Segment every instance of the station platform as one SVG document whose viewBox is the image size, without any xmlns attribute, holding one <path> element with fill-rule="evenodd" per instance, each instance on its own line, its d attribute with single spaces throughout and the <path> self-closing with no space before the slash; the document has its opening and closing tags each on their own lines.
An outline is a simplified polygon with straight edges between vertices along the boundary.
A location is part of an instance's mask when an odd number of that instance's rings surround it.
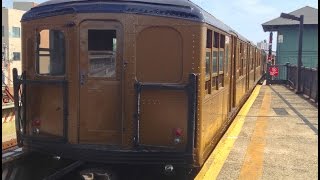
<svg viewBox="0 0 320 180">
<path fill-rule="evenodd" d="M 301 96 L 296 94 L 283 85 L 257 85 L 253 92 L 227 131 L 198 174 L 195 179 L 198 180 L 230 179 L 234 180 L 239 179 L 248 179 L 252 180 L 261 179 L 300 179 L 307 180 L 318 179 L 318 106 L 313 104 Z"/>
</svg>

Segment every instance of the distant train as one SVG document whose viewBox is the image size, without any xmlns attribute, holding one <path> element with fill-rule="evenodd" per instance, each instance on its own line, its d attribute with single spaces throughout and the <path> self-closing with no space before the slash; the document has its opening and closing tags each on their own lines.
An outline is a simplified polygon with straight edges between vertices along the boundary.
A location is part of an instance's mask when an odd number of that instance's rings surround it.
<svg viewBox="0 0 320 180">
<path fill-rule="evenodd" d="M 241 35 L 193 3 L 187 0 L 74 0 L 52 0 L 41 4 L 25 13 L 22 18 L 22 73 L 20 77 L 14 69 L 15 98 L 18 142 L 26 149 L 54 154 L 67 158 L 99 163 L 122 164 L 147 164 L 197 169 L 201 167 L 254 87 L 262 77 L 266 54 Z"/>
</svg>

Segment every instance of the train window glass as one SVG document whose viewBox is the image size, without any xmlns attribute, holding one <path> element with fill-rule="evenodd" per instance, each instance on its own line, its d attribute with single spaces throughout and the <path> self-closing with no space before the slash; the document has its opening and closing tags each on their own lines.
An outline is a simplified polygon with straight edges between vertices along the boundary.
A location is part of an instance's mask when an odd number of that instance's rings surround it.
<svg viewBox="0 0 320 180">
<path fill-rule="evenodd" d="M 217 80 L 217 76 L 216 76 L 212 78 L 212 85 L 211 83 L 212 89 L 216 89 Z"/>
<path fill-rule="evenodd" d="M 89 76 L 94 77 L 107 77 L 111 78 L 116 76 L 116 47 L 117 43 L 116 36 L 116 30 L 95 30 L 92 29 L 88 30 L 88 43 L 89 67 Z"/>
<path fill-rule="evenodd" d="M 220 48 L 225 48 L 225 35 L 221 35 L 220 44 Z"/>
<path fill-rule="evenodd" d="M 225 64 L 226 64 L 225 69 L 225 73 L 229 74 L 228 73 L 228 59 L 229 53 L 229 49 L 228 44 L 225 49 L 226 49 L 225 52 L 226 50 Z"/>
<path fill-rule="evenodd" d="M 206 72 L 205 83 L 205 88 L 206 94 L 211 94 L 211 83 L 210 68 L 210 62 L 211 50 L 209 49 L 207 49 L 205 62 L 206 64 L 205 69 L 206 67 L 205 72 Z"/>
<path fill-rule="evenodd" d="M 254 66 L 254 62 L 253 64 L 254 60 L 255 59 L 251 58 L 251 68 L 250 69 L 252 70 Z"/>
<path fill-rule="evenodd" d="M 216 56 L 218 56 L 218 52 L 217 51 L 213 51 L 212 60 L 212 73 L 217 73 L 218 71 L 218 66 L 217 61 L 218 57 Z"/>
<path fill-rule="evenodd" d="M 243 61 L 244 61 L 241 57 L 240 63 L 239 76 L 242 76 L 243 74 Z"/>
<path fill-rule="evenodd" d="M 223 87 L 224 85 L 224 72 L 223 74 L 224 68 L 223 70 L 224 62 L 224 52 L 223 50 L 221 51 L 220 49 L 219 54 L 219 68 L 218 83 L 218 87 Z"/>
<path fill-rule="evenodd" d="M 38 34 L 37 39 L 37 64 L 36 62 L 37 73 L 41 75 L 47 75 L 60 76 L 65 74 L 65 37 L 62 31 L 58 30 L 51 30 L 45 29 L 47 30 L 43 30 Z"/>
<path fill-rule="evenodd" d="M 223 74 L 220 74 L 218 77 L 218 87 L 224 87 L 224 78 Z"/>
<path fill-rule="evenodd" d="M 224 57 L 224 51 L 219 51 L 219 72 L 221 73 L 222 72 L 223 73 Z"/>
<path fill-rule="evenodd" d="M 247 48 L 244 49 L 243 54 L 243 67 L 241 68 L 246 68 L 247 54 L 245 53 L 249 52 L 245 50 Z"/>
<path fill-rule="evenodd" d="M 219 33 L 215 32 L 214 33 L 214 46 L 215 48 L 219 48 Z"/>
<path fill-rule="evenodd" d="M 210 75 L 210 52 L 206 52 L 206 70 L 205 68 L 206 73 L 206 77 L 209 77 Z"/>
<path fill-rule="evenodd" d="M 207 29 L 209 30 L 207 30 L 207 35 L 206 48 L 211 48 L 212 46 L 212 30 Z"/>
</svg>

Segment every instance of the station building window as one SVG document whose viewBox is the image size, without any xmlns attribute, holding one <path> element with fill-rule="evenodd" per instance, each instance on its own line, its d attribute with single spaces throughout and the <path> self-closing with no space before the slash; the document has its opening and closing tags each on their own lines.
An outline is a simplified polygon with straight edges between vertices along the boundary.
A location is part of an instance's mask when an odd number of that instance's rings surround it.
<svg viewBox="0 0 320 180">
<path fill-rule="evenodd" d="M 65 49 L 65 37 L 63 32 L 59 30 L 52 30 L 46 29 L 40 31 L 37 36 L 37 44 L 36 49 L 37 47 L 36 66 L 36 72 L 41 75 L 43 75 L 60 76 L 65 74 L 65 58 L 66 54 Z"/>
<path fill-rule="evenodd" d="M 20 38 L 20 27 L 12 27 L 12 37 L 15 38 Z"/>
<path fill-rule="evenodd" d="M 15 61 L 17 61 L 21 60 L 20 53 L 21 52 L 13 52 L 13 58 L 11 58 Z"/>
</svg>

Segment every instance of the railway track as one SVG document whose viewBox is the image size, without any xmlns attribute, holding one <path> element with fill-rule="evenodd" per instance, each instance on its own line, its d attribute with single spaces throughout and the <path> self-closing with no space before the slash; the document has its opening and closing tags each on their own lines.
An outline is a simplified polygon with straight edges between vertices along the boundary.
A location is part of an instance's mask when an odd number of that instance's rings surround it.
<svg viewBox="0 0 320 180">
<path fill-rule="evenodd" d="M 18 180 L 23 180 L 34 179 L 32 180 L 41 179 L 61 179 L 69 173 L 74 170 L 78 167 L 82 165 L 83 163 L 79 161 L 75 161 L 64 159 L 60 159 L 59 157 L 49 156 L 44 154 L 40 154 L 35 152 L 28 153 L 23 151 L 22 148 L 12 148 L 2 154 L 2 179 L 7 180 L 11 179 Z"/>
<path fill-rule="evenodd" d="M 160 171 L 161 167 L 134 166 L 126 165 L 121 166 L 117 165 L 108 165 L 100 166 L 96 164 L 92 164 L 68 159 L 64 159 L 54 156 L 32 152 L 28 153 L 23 151 L 22 148 L 13 147 L 2 153 L 2 180 L 51 180 L 55 179 L 66 180 L 79 180 L 77 179 L 94 180 L 98 179 L 107 180 L 181 180 L 185 180 L 187 177 L 180 175 L 184 172 L 180 169 L 173 171 L 170 175 Z"/>
</svg>

